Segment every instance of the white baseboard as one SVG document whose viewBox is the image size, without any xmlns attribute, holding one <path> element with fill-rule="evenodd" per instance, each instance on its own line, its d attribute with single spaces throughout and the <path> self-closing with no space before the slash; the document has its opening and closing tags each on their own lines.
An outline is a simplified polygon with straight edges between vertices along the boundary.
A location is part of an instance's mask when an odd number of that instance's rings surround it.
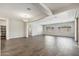
<svg viewBox="0 0 79 59">
<path fill-rule="evenodd" d="M 23 37 L 14 37 L 10 38 L 7 38 L 7 40 L 19 38 L 25 38 Z"/>
</svg>

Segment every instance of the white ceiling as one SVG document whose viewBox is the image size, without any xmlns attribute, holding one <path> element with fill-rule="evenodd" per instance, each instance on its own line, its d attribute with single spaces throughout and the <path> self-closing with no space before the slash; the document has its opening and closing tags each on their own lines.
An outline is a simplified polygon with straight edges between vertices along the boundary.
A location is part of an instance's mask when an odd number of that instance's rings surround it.
<svg viewBox="0 0 79 59">
<path fill-rule="evenodd" d="M 0 4 L 0 17 L 3 18 L 7 18 L 11 19 L 12 18 L 23 19 L 24 20 L 27 16 L 25 15 L 30 15 L 32 17 L 28 19 L 30 20 L 30 19 L 34 20 L 48 16 L 45 14 L 37 8 L 35 7 L 36 6 L 31 3 L 12 3 L 10 4 Z M 27 11 L 27 8 L 31 8 L 30 12 L 28 9 Z"/>
<path fill-rule="evenodd" d="M 45 3 L 45 4 L 54 14 L 62 12 L 66 10 L 72 9 L 73 8 L 77 8 L 78 7 L 79 9 L 79 3 Z"/>
<path fill-rule="evenodd" d="M 79 4 L 75 4 L 67 3 L 68 4 L 64 3 L 63 4 L 61 3 L 46 3 L 42 4 L 45 6 L 43 6 L 38 3 L 3 3 L 1 4 L 0 2 L 0 18 L 14 19 L 16 18 L 17 19 L 21 19 L 25 21 L 29 20 L 30 21 L 39 20 L 39 19 L 47 17 L 50 10 L 50 13 L 55 13 L 55 14 L 63 11 L 68 9 L 72 9 L 70 8 L 74 6 L 76 7 L 79 6 Z M 27 8 L 30 8 L 32 10 L 27 10 Z M 31 16 L 30 17 L 30 18 L 27 17 Z M 44 12 L 45 10 L 46 12 Z M 44 9 L 44 7 L 45 7 L 45 8 Z M 49 12 L 47 12 L 47 11 L 48 11 Z"/>
</svg>

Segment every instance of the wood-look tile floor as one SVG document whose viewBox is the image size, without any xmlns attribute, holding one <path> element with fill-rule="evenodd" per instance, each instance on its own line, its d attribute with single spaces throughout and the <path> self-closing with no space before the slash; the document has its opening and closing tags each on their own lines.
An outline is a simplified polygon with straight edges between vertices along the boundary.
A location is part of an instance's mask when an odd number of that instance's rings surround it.
<svg viewBox="0 0 79 59">
<path fill-rule="evenodd" d="M 39 36 L 32 37 L 26 38 L 22 38 L 7 40 L 1 40 L 1 46 L 0 51 L 2 52 L 0 52 L 2 56 L 79 56 L 79 48 L 77 47 L 75 42 L 73 38 L 62 37 L 48 36 L 39 35 Z"/>
</svg>

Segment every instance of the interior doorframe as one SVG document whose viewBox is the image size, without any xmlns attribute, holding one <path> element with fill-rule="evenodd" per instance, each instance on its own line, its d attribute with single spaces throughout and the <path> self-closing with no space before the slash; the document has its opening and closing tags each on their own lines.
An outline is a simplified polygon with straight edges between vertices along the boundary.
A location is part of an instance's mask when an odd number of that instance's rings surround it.
<svg viewBox="0 0 79 59">
<path fill-rule="evenodd" d="M 75 40 L 78 46 L 79 42 L 78 34 L 79 30 L 78 32 L 78 26 L 79 18 L 77 17 L 76 16 L 75 23 Z"/>
</svg>

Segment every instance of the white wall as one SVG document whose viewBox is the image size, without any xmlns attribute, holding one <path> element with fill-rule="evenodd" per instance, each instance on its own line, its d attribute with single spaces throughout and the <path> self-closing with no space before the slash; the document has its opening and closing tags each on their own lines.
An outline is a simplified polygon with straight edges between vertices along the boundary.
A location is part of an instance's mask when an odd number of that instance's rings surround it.
<svg viewBox="0 0 79 59">
<path fill-rule="evenodd" d="M 21 37 L 25 37 L 25 31 L 24 22 L 21 20 L 14 19 L 10 19 L 9 21 L 8 19 L 8 25 L 7 23 L 8 27 L 7 26 L 8 30 L 7 28 L 8 35 L 7 33 L 8 38 L 7 36 L 8 40 L 9 39 Z"/>
<path fill-rule="evenodd" d="M 33 36 L 42 34 L 43 30 L 42 29 L 42 25 L 47 24 L 49 24 L 60 23 L 73 21 L 76 19 L 74 19 L 75 15 L 75 10 L 73 10 L 75 9 L 64 12 L 61 13 L 53 16 L 54 15 L 50 16 L 49 16 L 45 18 L 31 23 L 32 27 L 32 34 Z"/>
<path fill-rule="evenodd" d="M 38 35 L 42 34 L 42 26 L 41 25 L 37 23 L 33 23 L 32 26 L 32 36 Z"/>
<path fill-rule="evenodd" d="M 6 21 L 4 20 L 0 20 L 0 25 L 2 25 L 6 26 Z"/>
</svg>

